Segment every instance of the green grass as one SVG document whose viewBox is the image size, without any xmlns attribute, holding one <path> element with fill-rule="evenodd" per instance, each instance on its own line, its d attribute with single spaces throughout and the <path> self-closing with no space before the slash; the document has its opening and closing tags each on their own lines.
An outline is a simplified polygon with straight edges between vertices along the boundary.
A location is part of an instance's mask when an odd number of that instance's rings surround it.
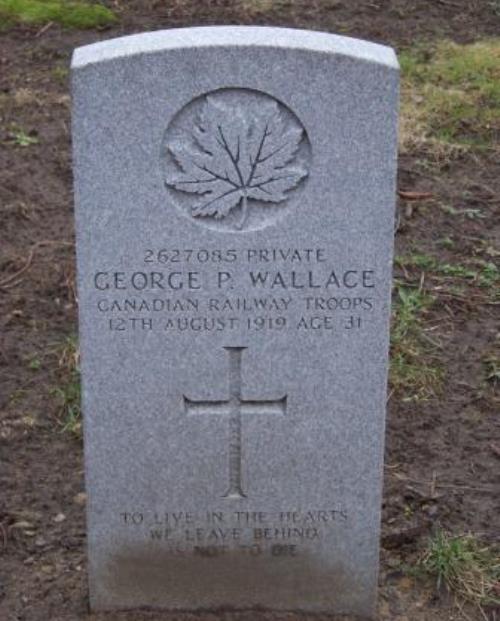
<svg viewBox="0 0 500 621">
<path fill-rule="evenodd" d="M 64 84 L 65 83 L 66 83 L 69 77 L 69 68 L 65 66 L 57 65 L 53 68 L 52 72 L 53 76 L 60 82 Z"/>
<path fill-rule="evenodd" d="M 42 365 L 42 363 L 39 357 L 35 355 L 28 361 L 28 367 L 30 370 L 37 371 L 41 369 Z"/>
<path fill-rule="evenodd" d="M 403 273 L 400 280 L 396 280 L 391 335 L 390 386 L 403 401 L 420 401 L 432 398 L 440 391 L 443 379 L 443 368 L 436 360 L 436 349 L 442 347 L 434 339 L 428 325 L 427 316 L 433 304 L 448 303 L 451 297 L 465 304 L 497 304 L 500 300 L 500 269 L 496 263 L 474 256 L 462 262 L 442 262 L 436 257 L 420 252 L 395 257 L 395 264 Z M 497 356 L 492 355 L 484 358 L 486 380 L 495 387 L 500 381 L 500 363 Z M 489 256 L 496 256 L 496 249 L 486 246 Z"/>
<path fill-rule="evenodd" d="M 461 279 L 477 279 L 478 275 L 477 271 L 466 266 L 459 264 L 442 264 L 437 271 L 445 276 L 448 276 Z"/>
<path fill-rule="evenodd" d="M 448 214 L 452 216 L 464 216 L 470 220 L 478 220 L 483 219 L 486 217 L 480 209 L 469 208 L 461 209 L 457 209 L 450 205 L 440 205 L 443 212 Z"/>
<path fill-rule="evenodd" d="M 489 0 L 488 4 L 493 12 L 497 17 L 500 17 L 500 0 Z"/>
<path fill-rule="evenodd" d="M 398 299 L 395 309 L 395 322 L 392 330 L 395 343 L 401 342 L 416 330 L 421 325 L 421 314 L 434 301 L 430 297 L 424 294 L 421 290 L 405 288 L 401 286 L 397 286 Z"/>
<path fill-rule="evenodd" d="M 435 300 L 419 289 L 410 289 L 396 283 L 396 298 L 393 305 L 393 310 L 391 338 L 390 381 L 391 388 L 403 396 L 403 400 L 421 401 L 433 397 L 439 389 L 442 381 L 442 369 L 434 363 L 432 348 L 429 341 L 425 339 L 424 316 Z"/>
<path fill-rule="evenodd" d="M 500 595 L 498 588 L 500 577 L 500 557 L 499 550 L 483 544 L 476 538 L 471 535 L 453 536 L 442 530 L 438 531 L 429 541 L 428 547 L 420 563 L 421 568 L 428 574 L 435 577 L 438 588 L 445 586 L 461 598 L 481 606 L 500 606 Z"/>
<path fill-rule="evenodd" d="M 451 250 L 455 247 L 455 242 L 449 237 L 445 237 L 438 240 L 438 244 L 444 248 Z"/>
<path fill-rule="evenodd" d="M 78 342 L 75 336 L 68 336 L 58 349 L 59 386 L 53 388 L 51 392 L 57 398 L 59 414 L 58 412 L 59 423 L 63 432 L 68 432 L 77 437 L 81 437 L 82 427 L 81 404 L 80 406 L 81 394 L 80 376 L 79 365 L 79 351 Z"/>
<path fill-rule="evenodd" d="M 432 47 L 419 45 L 401 52 L 400 59 L 402 74 L 402 145 L 410 148 L 419 143 L 442 155 L 449 151 L 446 146 L 469 148 L 498 148 L 500 137 L 500 39 L 496 38 L 467 45 L 461 45 L 448 41 L 443 41 Z"/>
<path fill-rule="evenodd" d="M 478 275 L 478 282 L 479 286 L 488 288 L 496 293 L 493 297 L 500 299 L 500 269 L 495 263 L 491 262 L 483 262 L 481 270 Z"/>
<path fill-rule="evenodd" d="M 67 0 L 0 0 L 0 29 L 17 24 L 23 24 L 42 25 L 53 22 L 69 28 L 84 29 L 104 27 L 115 22 L 116 18 L 113 12 L 101 4 Z"/>
<path fill-rule="evenodd" d="M 12 137 L 10 142 L 16 146 L 22 147 L 26 147 L 38 144 L 39 142 L 38 137 L 30 135 L 20 129 L 14 129 L 12 132 Z"/>
<path fill-rule="evenodd" d="M 404 267 L 415 267 L 420 268 L 424 270 L 432 270 L 436 269 L 437 265 L 437 260 L 433 257 L 429 255 L 416 253 L 414 254 L 395 257 L 395 262 L 397 266 Z"/>
<path fill-rule="evenodd" d="M 434 282 L 439 282 L 441 293 L 457 293 L 461 295 L 467 294 L 467 288 L 476 287 L 475 294 L 491 304 L 500 300 L 500 269 L 496 263 L 478 258 L 470 259 L 467 264 L 457 263 L 440 263 L 438 259 L 429 255 L 415 253 L 396 257 L 394 263 L 405 271 L 411 268 L 426 272 Z"/>
</svg>

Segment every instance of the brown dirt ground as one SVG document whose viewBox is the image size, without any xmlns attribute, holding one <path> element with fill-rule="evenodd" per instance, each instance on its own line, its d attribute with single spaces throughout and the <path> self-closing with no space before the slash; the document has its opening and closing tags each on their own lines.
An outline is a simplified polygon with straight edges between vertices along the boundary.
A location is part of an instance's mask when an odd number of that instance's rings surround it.
<svg viewBox="0 0 500 621">
<path fill-rule="evenodd" d="M 332 31 L 390 44 L 400 48 L 417 41 L 448 37 L 463 43 L 500 33 L 500 22 L 491 2 L 480 0 L 279 0 L 268 4 L 225 0 L 117 1 L 109 3 L 120 13 L 120 25 L 104 31 L 70 32 L 53 25 L 47 29 L 20 27 L 0 35 L 0 603 L 1 621 L 79 620 L 104 621 L 151 619 L 194 621 L 199 615 L 143 614 L 88 615 L 87 607 L 84 508 L 78 495 L 83 489 L 82 443 L 58 427 L 59 407 L 51 389 L 63 380 L 58 361 L 63 338 L 76 332 L 70 144 L 70 103 L 66 68 L 74 46 L 129 33 L 164 27 L 232 23 L 274 24 Z M 442 393 L 426 402 L 410 402 L 392 394 L 389 402 L 379 619 L 397 621 L 435 621 L 485 618 L 479 610 L 467 606 L 461 611 L 452 597 L 437 592 L 431 582 L 410 577 L 401 568 L 413 564 L 436 523 L 457 533 L 470 531 L 494 542 L 500 531 L 499 487 L 500 445 L 499 399 L 494 386 L 485 382 L 484 357 L 498 349 L 499 305 L 484 303 L 470 291 L 466 296 L 445 299 L 433 306 L 427 319 L 434 327 L 433 338 L 441 345 L 433 355 L 446 371 Z M 445 262 L 463 261 L 464 257 L 483 256 L 487 247 L 500 247 L 500 182 L 498 153 L 466 154 L 435 171 L 424 172 L 424 153 L 413 153 L 400 159 L 400 189 L 433 192 L 432 201 L 399 204 L 400 223 L 397 235 L 397 253 L 426 252 Z M 204 615 L 205 621 L 296 621 L 310 618 L 325 621 L 328 617 L 252 612 L 238 614 L 223 611 Z M 483 219 L 454 216 L 439 208 L 448 204 L 459 210 L 480 209 Z M 13 143 L 16 127 L 39 141 L 24 148 Z M 445 249 L 437 241 L 448 236 L 456 242 L 452 249 Z M 500 611 L 486 610 L 489 619 L 500 618 Z M 421 274 L 402 274 L 412 280 Z"/>
</svg>

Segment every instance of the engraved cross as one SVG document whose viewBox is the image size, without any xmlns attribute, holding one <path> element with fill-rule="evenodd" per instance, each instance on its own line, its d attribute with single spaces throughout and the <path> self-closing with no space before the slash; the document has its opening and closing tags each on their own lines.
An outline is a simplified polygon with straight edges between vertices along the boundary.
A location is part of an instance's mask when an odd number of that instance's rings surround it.
<svg viewBox="0 0 500 621">
<path fill-rule="evenodd" d="M 187 415 L 225 415 L 229 417 L 229 450 L 228 463 L 229 485 L 228 490 L 223 497 L 233 499 L 246 497 L 242 487 L 242 449 L 241 426 L 242 416 L 255 414 L 274 415 L 284 415 L 286 411 L 287 396 L 274 400 L 243 400 L 241 394 L 242 379 L 241 373 L 242 354 L 246 347 L 225 347 L 229 358 L 229 399 L 216 401 L 200 400 L 193 400 L 183 395 L 185 411 Z"/>
</svg>

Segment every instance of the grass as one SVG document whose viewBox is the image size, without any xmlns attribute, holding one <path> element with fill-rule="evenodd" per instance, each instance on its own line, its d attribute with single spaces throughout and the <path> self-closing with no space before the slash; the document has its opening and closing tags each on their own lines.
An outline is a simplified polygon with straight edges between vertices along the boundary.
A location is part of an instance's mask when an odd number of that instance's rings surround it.
<svg viewBox="0 0 500 621">
<path fill-rule="evenodd" d="M 267 13 L 272 10 L 284 10 L 290 7 L 294 0 L 239 0 L 237 3 L 242 10 L 251 15 Z"/>
<path fill-rule="evenodd" d="M 65 66 L 57 65 L 53 68 L 52 73 L 55 78 L 55 79 L 64 84 L 66 83 L 69 77 L 69 68 Z"/>
<path fill-rule="evenodd" d="M 429 541 L 428 547 L 420 563 L 421 568 L 428 574 L 435 577 L 438 588 L 444 586 L 461 598 L 479 606 L 500 606 L 500 551 L 493 547 L 482 544 L 478 539 L 471 535 L 453 536 L 440 529 Z"/>
<path fill-rule="evenodd" d="M 57 398 L 59 409 L 59 422 L 63 432 L 68 432 L 77 437 L 81 437 L 82 429 L 80 400 L 81 396 L 79 362 L 79 353 L 78 342 L 75 336 L 68 336 L 58 350 L 58 362 L 60 385 L 52 389 L 52 394 Z"/>
<path fill-rule="evenodd" d="M 443 264 L 436 270 L 445 276 L 449 276 L 453 278 L 464 279 L 477 279 L 478 275 L 477 271 L 461 264 Z"/>
<path fill-rule="evenodd" d="M 42 363 L 39 357 L 35 355 L 31 358 L 30 359 L 28 363 L 28 367 L 30 370 L 37 371 L 41 369 L 42 365 Z"/>
<path fill-rule="evenodd" d="M 439 159 L 472 148 L 489 148 L 498 149 L 500 134 L 500 39 L 496 38 L 467 45 L 461 45 L 448 41 L 439 42 L 435 46 L 421 45 L 403 51 L 400 56 L 402 75 L 402 110 L 401 133 L 402 151 L 410 151 L 416 147 L 424 147 Z"/>
<path fill-rule="evenodd" d="M 37 25 L 41 26 L 53 22 L 69 28 L 81 29 L 98 28 L 107 26 L 117 21 L 114 13 L 101 4 L 78 1 L 64 0 L 0 0 L 0 30 L 18 24 Z"/>
<path fill-rule="evenodd" d="M 486 380 L 496 387 L 496 386 L 500 386 L 500 356 L 491 355 L 484 358 L 484 363 L 486 371 Z"/>
<path fill-rule="evenodd" d="M 460 263 L 442 263 L 436 258 L 429 255 L 415 253 L 397 257 L 394 262 L 405 271 L 410 267 L 425 272 L 434 283 L 439 283 L 439 292 L 449 294 L 460 291 L 462 296 L 468 288 L 476 288 L 475 291 L 470 290 L 477 298 L 489 303 L 497 303 L 500 299 L 500 269 L 496 263 L 478 258 L 471 259 L 466 264 Z"/>
<path fill-rule="evenodd" d="M 425 338 L 425 331 L 423 318 L 434 301 L 432 297 L 426 294 L 422 290 L 408 288 L 396 283 L 396 298 L 393 309 L 391 337 L 390 383 L 393 390 L 406 395 L 402 400 L 411 401 L 419 401 L 428 399 L 435 395 L 440 387 L 442 379 L 442 369 L 434 364 L 431 341 Z"/>
<path fill-rule="evenodd" d="M 441 239 L 436 242 L 442 247 L 449 250 L 453 249 L 455 246 L 455 242 L 449 237 L 445 237 Z"/>
<path fill-rule="evenodd" d="M 395 264 L 402 270 L 404 279 L 395 281 L 395 295 L 391 336 L 390 387 L 405 401 L 423 401 L 434 397 L 440 390 L 443 379 L 443 369 L 436 361 L 435 350 L 441 346 L 434 341 L 426 324 L 426 317 L 432 305 L 436 303 L 450 304 L 450 300 L 456 300 L 460 304 L 498 304 L 500 300 L 500 269 L 494 262 L 476 257 L 469 259 L 462 263 L 442 262 L 432 255 L 417 252 L 396 257 Z M 500 360 L 492 354 L 484 359 L 486 381 L 496 387 L 500 382 Z M 497 252 L 491 247 L 490 251 L 493 256 Z"/>
<path fill-rule="evenodd" d="M 436 269 L 437 265 L 437 260 L 433 257 L 429 255 L 424 254 L 414 253 L 414 254 L 396 257 L 395 260 L 396 265 L 404 268 L 407 267 L 415 267 L 420 268 L 424 270 L 432 270 Z"/>
<path fill-rule="evenodd" d="M 10 142 L 16 146 L 22 147 L 26 147 L 38 144 L 39 142 L 38 138 L 27 133 L 20 129 L 14 129 L 11 134 L 11 140 Z"/>
<path fill-rule="evenodd" d="M 482 267 L 480 272 L 478 276 L 478 280 L 479 286 L 488 288 L 493 290 L 494 295 L 492 296 L 495 298 L 500 299 L 500 268 L 495 263 L 491 262 L 482 262 Z"/>
<path fill-rule="evenodd" d="M 473 208 L 457 209 L 450 205 L 441 205 L 441 209 L 446 213 L 452 216 L 464 216 L 470 220 L 478 220 L 486 218 L 481 210 Z"/>
<path fill-rule="evenodd" d="M 489 5 L 492 10 L 495 14 L 496 16 L 500 17 L 500 0 L 489 0 Z"/>
</svg>

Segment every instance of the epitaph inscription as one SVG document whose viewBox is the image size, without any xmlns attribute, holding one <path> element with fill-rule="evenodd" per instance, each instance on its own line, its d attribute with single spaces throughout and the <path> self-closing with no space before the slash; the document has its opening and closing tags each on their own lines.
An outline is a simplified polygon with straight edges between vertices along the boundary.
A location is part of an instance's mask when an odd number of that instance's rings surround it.
<svg viewBox="0 0 500 621">
<path fill-rule="evenodd" d="M 160 512 L 148 510 L 136 511 L 132 509 L 120 513 L 117 522 L 128 531 L 133 532 L 159 547 L 167 549 L 178 557 L 200 556 L 212 559 L 231 555 L 235 550 L 251 559 L 267 558 L 271 560 L 286 557 L 302 557 L 308 542 L 322 542 L 331 531 L 336 529 L 342 531 L 348 524 L 349 517 L 343 509 L 337 508 L 290 509 L 274 512 L 253 510 L 253 511 L 227 509 L 201 513 L 181 510 Z"/>
<path fill-rule="evenodd" d="M 242 383 L 242 354 L 246 347 L 225 347 L 228 354 L 229 373 L 228 377 L 229 399 L 217 401 L 195 400 L 183 397 L 186 413 L 190 415 L 222 415 L 229 418 L 229 453 L 228 457 L 229 473 L 229 486 L 223 497 L 229 499 L 246 498 L 242 485 L 242 417 L 258 414 L 267 415 L 284 415 L 286 411 L 287 396 L 274 400 L 244 400 L 241 395 Z"/>
</svg>

